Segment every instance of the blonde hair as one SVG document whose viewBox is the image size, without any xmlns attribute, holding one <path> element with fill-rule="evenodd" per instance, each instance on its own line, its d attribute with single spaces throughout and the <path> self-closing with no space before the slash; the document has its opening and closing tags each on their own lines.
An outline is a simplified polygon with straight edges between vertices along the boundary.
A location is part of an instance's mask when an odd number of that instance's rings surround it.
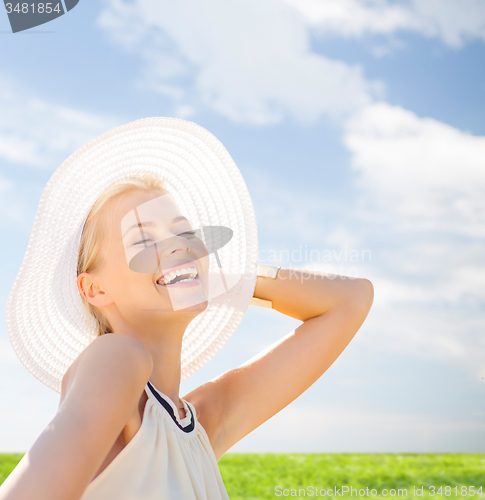
<svg viewBox="0 0 485 500">
<path fill-rule="evenodd" d="M 142 191 L 149 192 L 155 190 L 168 193 L 164 186 L 164 181 L 156 175 L 151 173 L 137 174 L 111 185 L 96 201 L 93 205 L 84 225 L 80 241 L 78 257 L 77 274 L 93 272 L 98 269 L 101 264 L 101 251 L 103 239 L 103 231 L 102 224 L 99 223 L 101 214 L 103 209 L 126 193 L 136 191 Z M 84 296 L 80 293 L 82 299 L 86 309 L 88 320 L 90 315 L 95 319 L 96 325 L 96 332 L 98 337 L 106 333 L 112 333 L 112 328 L 109 322 L 97 308 L 88 302 Z"/>
</svg>

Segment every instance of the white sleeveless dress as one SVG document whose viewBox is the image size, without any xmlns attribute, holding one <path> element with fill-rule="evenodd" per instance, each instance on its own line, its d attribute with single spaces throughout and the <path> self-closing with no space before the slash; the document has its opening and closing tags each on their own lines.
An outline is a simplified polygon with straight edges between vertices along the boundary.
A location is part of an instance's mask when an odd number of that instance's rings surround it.
<svg viewBox="0 0 485 500">
<path fill-rule="evenodd" d="M 182 399 L 187 417 L 180 419 L 177 408 L 172 400 L 148 382 L 145 388 L 148 397 L 144 411 L 141 427 L 129 442 L 105 469 L 89 484 L 80 500 L 229 500 L 218 466 L 217 460 L 206 433 L 197 419 L 195 408 L 191 403 Z"/>
</svg>

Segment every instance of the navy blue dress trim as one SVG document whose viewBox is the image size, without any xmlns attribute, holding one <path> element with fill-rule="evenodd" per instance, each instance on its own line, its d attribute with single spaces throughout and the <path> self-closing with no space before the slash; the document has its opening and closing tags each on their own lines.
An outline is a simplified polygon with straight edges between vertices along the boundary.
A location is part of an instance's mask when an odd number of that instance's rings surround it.
<svg viewBox="0 0 485 500">
<path fill-rule="evenodd" d="M 190 407 L 187 403 L 191 416 L 191 422 L 184 427 L 183 428 L 177 420 L 174 413 L 172 406 L 163 398 L 160 395 L 148 380 L 148 385 L 151 391 L 157 399 L 163 406 L 167 411 L 173 420 L 180 429 L 186 433 L 191 432 L 194 428 L 194 416 Z"/>
</svg>

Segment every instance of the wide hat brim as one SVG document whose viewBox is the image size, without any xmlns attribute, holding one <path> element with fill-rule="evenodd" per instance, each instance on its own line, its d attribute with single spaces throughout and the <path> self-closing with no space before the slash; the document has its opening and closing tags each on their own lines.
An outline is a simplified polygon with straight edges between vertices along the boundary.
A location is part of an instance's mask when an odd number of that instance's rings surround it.
<svg viewBox="0 0 485 500">
<path fill-rule="evenodd" d="M 249 193 L 240 171 L 223 145 L 213 134 L 195 123 L 176 118 L 152 117 L 137 120 L 114 128 L 93 139 L 69 156 L 53 174 L 42 193 L 26 253 L 8 298 L 6 312 L 7 331 L 13 348 L 23 365 L 45 385 L 60 393 L 62 377 L 75 359 L 97 336 L 94 318 L 88 317 L 77 286 L 77 266 L 80 239 L 85 221 L 94 203 L 109 186 L 134 174 L 153 173 L 160 176 L 183 214 L 203 225 L 229 227 L 235 232 L 230 244 L 219 250 L 218 256 L 225 271 L 242 277 L 229 292 L 210 299 L 206 310 L 191 321 L 183 338 L 181 360 L 181 381 L 185 380 L 215 356 L 237 329 L 249 306 L 255 288 L 258 247 L 256 219 Z"/>
</svg>

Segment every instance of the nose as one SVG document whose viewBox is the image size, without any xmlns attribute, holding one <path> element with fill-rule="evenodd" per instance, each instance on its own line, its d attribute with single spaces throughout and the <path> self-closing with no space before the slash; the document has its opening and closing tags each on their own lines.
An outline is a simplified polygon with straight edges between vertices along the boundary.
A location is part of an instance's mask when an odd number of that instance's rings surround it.
<svg viewBox="0 0 485 500">
<path fill-rule="evenodd" d="M 191 245 L 188 239 L 181 235 L 175 235 L 162 240 L 157 243 L 157 252 L 160 256 L 162 260 L 171 258 L 177 251 L 182 254 L 189 253 L 191 249 Z"/>
</svg>

